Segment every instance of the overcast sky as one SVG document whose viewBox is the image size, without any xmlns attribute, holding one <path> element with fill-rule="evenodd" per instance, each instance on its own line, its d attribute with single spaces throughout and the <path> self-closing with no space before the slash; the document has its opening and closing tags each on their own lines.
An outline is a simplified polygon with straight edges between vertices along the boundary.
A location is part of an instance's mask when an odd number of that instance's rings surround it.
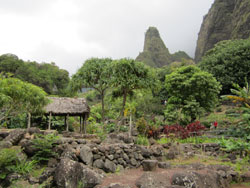
<svg viewBox="0 0 250 188">
<path fill-rule="evenodd" d="M 193 58 L 198 34 L 204 16 L 208 11 L 214 0 L 0 0 L 0 21 L 1 25 L 0 34 L 0 54 L 8 53 L 12 53 L 24 60 L 28 60 L 40 62 L 55 62 L 59 67 L 67 70 L 73 75 L 86 59 L 93 57 L 110 57 L 116 59 L 126 57 L 135 58 L 143 48 L 144 36 L 145 32 L 149 26 L 153 26 L 157 27 L 166 45 L 169 49 L 171 53 L 181 50 L 185 51 Z"/>
</svg>

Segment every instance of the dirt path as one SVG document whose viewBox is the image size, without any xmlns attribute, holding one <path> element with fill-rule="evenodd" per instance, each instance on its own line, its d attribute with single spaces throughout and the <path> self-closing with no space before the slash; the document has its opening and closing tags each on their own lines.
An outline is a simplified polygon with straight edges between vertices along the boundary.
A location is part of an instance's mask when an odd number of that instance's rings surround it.
<svg viewBox="0 0 250 188">
<path fill-rule="evenodd" d="M 102 188 L 102 187 L 110 185 L 112 183 L 119 183 L 121 184 L 130 186 L 132 188 L 137 188 L 135 184 L 137 179 L 141 177 L 145 172 L 141 169 L 143 168 L 137 168 L 139 169 L 134 169 L 124 170 L 124 171 L 113 174 L 108 174 L 104 179 L 101 185 L 100 185 L 96 188 Z M 163 175 L 167 178 L 168 176 L 170 180 L 170 178 L 173 173 L 175 173 L 181 169 L 174 169 L 166 170 L 158 168 L 155 172 L 155 173 L 160 174 L 165 174 Z M 244 185 L 240 185 L 240 184 L 238 185 L 233 185 L 229 188 L 250 188 L 250 186 Z M 169 184 L 170 186 L 170 181 Z"/>
<path fill-rule="evenodd" d="M 138 169 L 136 169 L 126 170 L 120 173 L 113 174 L 107 175 L 103 182 L 98 188 L 102 188 L 101 187 L 110 185 L 112 183 L 120 183 L 122 184 L 131 186 L 131 188 L 136 188 L 135 183 L 135 181 L 145 172 L 140 168 Z"/>
<path fill-rule="evenodd" d="M 128 185 L 132 188 L 137 188 L 135 184 L 137 179 L 141 177 L 145 171 L 142 170 L 142 168 L 137 168 L 139 169 L 133 169 L 125 170 L 119 173 L 107 175 L 103 182 L 98 188 L 100 188 L 104 186 L 110 185 L 112 183 L 119 183 L 124 185 Z M 175 173 L 178 170 L 166 170 L 158 168 L 155 172 L 154 170 L 155 173 L 160 174 L 164 174 L 165 177 L 171 177 L 171 174 Z M 170 186 L 170 181 L 169 184 Z"/>
</svg>

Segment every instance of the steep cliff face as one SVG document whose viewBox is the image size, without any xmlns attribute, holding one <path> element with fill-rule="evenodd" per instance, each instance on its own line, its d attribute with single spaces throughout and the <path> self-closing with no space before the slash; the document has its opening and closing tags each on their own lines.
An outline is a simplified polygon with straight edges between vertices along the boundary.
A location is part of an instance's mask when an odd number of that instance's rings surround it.
<svg viewBox="0 0 250 188">
<path fill-rule="evenodd" d="M 158 30 L 154 27 L 149 27 L 145 35 L 144 48 L 143 50 L 136 59 L 136 61 L 140 61 L 143 62 L 148 65 L 154 67 L 161 67 L 169 64 L 174 61 L 181 61 L 182 58 L 189 59 L 191 58 L 185 53 L 186 52 L 181 51 L 174 53 L 176 54 L 171 54 L 161 38 Z"/>
<path fill-rule="evenodd" d="M 208 13 L 204 18 L 199 34 L 197 44 L 195 55 L 195 61 L 198 62 L 205 53 L 205 52 L 214 47 L 216 43 L 223 40 L 236 39 L 247 39 L 250 35 L 250 0 L 215 0 L 214 4 L 213 4 Z"/>
<path fill-rule="evenodd" d="M 145 35 L 144 47 L 143 52 L 139 54 L 139 55 L 136 59 L 136 61 L 140 61 L 143 62 L 148 65 L 154 67 L 161 67 L 168 64 L 172 61 L 171 56 L 163 41 L 160 36 L 159 31 L 154 27 L 149 27 Z"/>
</svg>

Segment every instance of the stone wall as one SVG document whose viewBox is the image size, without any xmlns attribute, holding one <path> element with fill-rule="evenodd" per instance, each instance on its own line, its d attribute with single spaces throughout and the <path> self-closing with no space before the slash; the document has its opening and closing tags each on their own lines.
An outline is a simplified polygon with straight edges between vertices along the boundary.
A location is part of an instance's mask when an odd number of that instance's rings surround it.
<svg viewBox="0 0 250 188">
<path fill-rule="evenodd" d="M 83 163 L 83 164 L 104 170 L 106 172 L 111 172 L 113 173 L 117 170 L 121 170 L 127 168 L 138 168 L 141 164 L 143 160 L 148 159 L 156 159 L 161 161 L 164 155 L 164 148 L 159 145 L 149 147 L 136 145 L 133 143 L 127 144 L 122 142 L 118 143 L 101 143 L 101 141 L 95 137 L 91 136 L 82 135 L 75 133 L 73 133 L 67 137 L 60 137 L 60 138 L 55 145 L 54 151 L 59 154 L 57 159 L 52 161 L 55 163 L 59 161 L 64 158 L 68 158 L 75 161 Z M 29 129 L 17 129 L 12 131 L 6 130 L 0 132 L 1 141 L 0 148 L 8 148 L 17 145 L 22 147 L 25 154 L 29 156 L 33 156 L 37 150 L 32 147 L 32 141 L 35 137 L 35 133 L 43 134 L 47 134 L 47 132 L 43 132 L 36 128 Z M 120 138 L 124 140 L 124 137 L 120 137 Z M 90 139 L 83 139 L 88 138 Z"/>
<path fill-rule="evenodd" d="M 181 155 L 189 157 L 198 154 L 202 152 L 208 155 L 219 155 L 221 151 L 219 144 L 170 144 L 161 145 L 157 144 L 146 147 L 134 144 L 132 138 L 127 138 L 126 134 L 122 135 L 113 135 L 105 142 L 101 142 L 96 136 L 90 135 L 83 135 L 76 133 L 65 133 L 55 144 L 53 150 L 59 155 L 49 160 L 46 168 L 40 177 L 24 176 L 17 174 L 9 174 L 5 180 L 0 180 L 0 186 L 6 187 L 10 182 L 22 179 L 27 183 L 27 187 L 34 184 L 39 185 L 44 184 L 48 187 L 66 187 L 71 188 L 78 187 L 80 182 L 84 182 L 84 187 L 94 187 L 100 185 L 105 175 L 103 172 L 112 173 L 120 171 L 124 169 L 133 168 L 137 168 L 149 161 L 150 163 L 154 162 L 161 168 L 174 171 L 178 170 L 182 173 L 174 173 L 172 177 L 165 180 L 172 185 L 182 185 L 184 179 L 189 178 L 191 183 L 200 184 L 200 181 L 196 182 L 195 178 L 203 176 L 198 174 L 198 170 L 208 170 L 207 174 L 211 174 L 212 169 L 214 176 L 211 178 L 222 180 L 226 179 L 226 183 L 232 180 L 237 180 L 238 176 L 230 167 L 224 167 L 217 165 L 206 166 L 201 164 L 185 165 L 172 165 L 166 162 L 158 162 L 167 159 L 173 159 Z M 35 133 L 42 134 L 49 134 L 51 133 L 58 134 L 54 131 L 41 131 L 37 128 L 31 128 L 29 129 L 0 130 L 0 149 L 5 148 L 18 147 L 23 149 L 22 154 L 27 157 L 31 157 L 38 151 L 32 145 L 32 140 L 36 137 Z M 147 180 L 138 179 L 138 187 L 142 187 L 141 183 L 146 185 L 152 181 L 151 175 Z M 248 180 L 249 175 L 245 174 L 241 179 Z M 190 176 L 190 170 L 194 171 L 194 176 Z M 158 181 L 153 182 L 153 188 L 156 184 Z M 210 187 L 218 187 L 217 184 Z M 151 174 L 153 178 L 156 174 Z M 220 170 L 225 168 L 225 171 Z M 161 177 L 164 179 L 167 177 Z"/>
</svg>

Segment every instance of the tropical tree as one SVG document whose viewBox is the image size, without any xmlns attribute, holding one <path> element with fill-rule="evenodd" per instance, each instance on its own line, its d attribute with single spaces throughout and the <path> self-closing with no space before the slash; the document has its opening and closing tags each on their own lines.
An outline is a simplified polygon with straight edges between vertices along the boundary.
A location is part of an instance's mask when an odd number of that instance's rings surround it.
<svg viewBox="0 0 250 188">
<path fill-rule="evenodd" d="M 216 80 L 211 74 L 200 70 L 197 66 L 187 66 L 186 67 L 182 67 L 176 70 L 170 74 L 166 75 L 165 84 L 166 89 L 169 97 L 167 102 L 165 114 L 169 121 L 175 121 L 180 120 L 181 116 L 184 116 L 184 121 L 187 123 L 192 122 L 196 119 L 198 115 L 202 114 L 202 112 L 207 111 L 211 111 L 217 102 L 219 93 L 221 88 L 220 84 Z"/>
<path fill-rule="evenodd" d="M 38 113 L 42 111 L 44 106 L 49 102 L 47 98 L 46 97 L 46 93 L 40 88 L 32 84 L 25 82 L 22 81 L 16 78 L 11 78 L 0 76 L 0 121 L 1 121 L 7 118 L 10 118 L 17 115 L 21 113 Z"/>
<path fill-rule="evenodd" d="M 245 85 L 244 87 L 240 87 L 238 84 L 234 84 L 233 82 L 233 85 L 234 89 L 233 87 L 231 90 L 232 95 L 225 95 L 221 97 L 224 98 L 232 100 L 234 102 L 238 102 L 242 103 L 245 107 L 250 108 L 250 89 L 249 84 L 246 78 L 245 79 Z"/>
<path fill-rule="evenodd" d="M 0 56 L 0 72 L 5 74 L 7 73 L 11 73 L 14 77 L 19 79 L 33 84 L 43 88 L 47 93 L 51 94 L 64 95 L 70 79 L 69 78 L 69 73 L 65 70 L 61 69 L 52 62 L 53 63 L 42 63 L 40 64 L 36 62 L 32 62 L 28 61 L 26 62 L 20 59 L 15 55 L 11 54 L 5 54 Z"/>
<path fill-rule="evenodd" d="M 245 40 L 233 40 L 223 41 L 216 44 L 214 48 L 208 51 L 202 59 L 199 65 L 201 69 L 210 73 L 214 75 L 217 80 L 222 84 L 222 94 L 229 94 L 232 87 L 232 83 L 237 83 L 240 87 L 244 87 L 245 82 L 244 78 L 246 77 L 250 78 L 250 38 Z"/>
<path fill-rule="evenodd" d="M 154 78 L 153 73 L 150 69 L 150 68 L 146 66 L 143 63 L 139 62 L 134 61 L 136 60 L 131 59 L 123 58 L 125 59 L 116 60 L 111 63 L 109 67 L 110 72 L 112 72 L 112 76 L 110 80 L 112 86 L 121 94 L 123 98 L 122 107 L 118 119 L 123 117 L 124 115 L 124 111 L 127 99 L 127 96 L 136 89 L 139 89 L 151 87 L 154 83 Z"/>
<path fill-rule="evenodd" d="M 237 84 L 233 84 L 234 89 L 233 87 L 231 90 L 232 95 L 225 95 L 221 97 L 223 98 L 231 100 L 233 101 L 231 102 L 236 102 L 241 104 L 242 106 L 240 107 L 241 111 L 240 116 L 242 119 L 242 121 L 238 123 L 237 127 L 232 127 L 231 133 L 229 134 L 232 134 L 237 137 L 245 138 L 248 140 L 250 140 L 250 88 L 249 83 L 246 78 L 245 81 L 245 86 L 243 87 L 241 87 Z"/>
<path fill-rule="evenodd" d="M 100 58 L 92 58 L 90 59 L 85 61 L 85 62 L 82 66 L 72 78 L 71 85 L 71 86 L 73 90 L 81 90 L 83 87 L 88 88 L 92 88 L 96 90 L 100 95 L 101 96 L 102 110 L 102 121 L 104 121 L 105 110 L 104 99 L 105 93 L 106 91 L 109 87 L 109 82 L 111 74 L 112 73 L 108 70 L 108 66 L 112 61 L 112 59 L 108 58 L 98 59 Z"/>
<path fill-rule="evenodd" d="M 0 56 L 0 72 L 3 72 L 7 73 L 7 72 L 11 73 L 15 75 L 16 71 L 22 66 L 23 66 L 24 62 L 22 60 L 18 59 L 18 57 L 16 55 L 12 54 L 5 54 Z"/>
</svg>

